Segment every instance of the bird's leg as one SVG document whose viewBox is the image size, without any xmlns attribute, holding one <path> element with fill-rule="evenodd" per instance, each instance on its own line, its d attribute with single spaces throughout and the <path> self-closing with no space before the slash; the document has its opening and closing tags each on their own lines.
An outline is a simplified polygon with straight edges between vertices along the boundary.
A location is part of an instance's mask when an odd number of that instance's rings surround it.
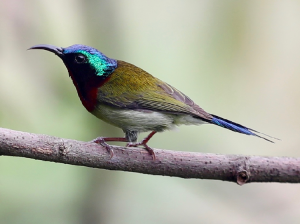
<svg viewBox="0 0 300 224">
<path fill-rule="evenodd" d="M 97 137 L 97 138 L 91 141 L 92 142 L 99 144 L 106 148 L 106 149 L 110 154 L 111 158 L 112 158 L 114 154 L 113 150 L 110 145 L 105 142 L 107 142 L 111 141 L 124 142 L 128 142 L 128 140 L 124 137 L 125 138 L 117 137 Z"/>
<path fill-rule="evenodd" d="M 133 142 L 127 143 L 127 145 L 125 146 L 130 147 L 144 146 L 146 150 L 151 154 L 149 155 L 152 155 L 154 161 L 156 158 L 156 157 L 153 149 L 147 145 L 148 142 L 153 136 L 156 132 L 157 131 L 152 131 L 149 135 L 140 142 L 136 143 L 131 143 Z"/>
</svg>

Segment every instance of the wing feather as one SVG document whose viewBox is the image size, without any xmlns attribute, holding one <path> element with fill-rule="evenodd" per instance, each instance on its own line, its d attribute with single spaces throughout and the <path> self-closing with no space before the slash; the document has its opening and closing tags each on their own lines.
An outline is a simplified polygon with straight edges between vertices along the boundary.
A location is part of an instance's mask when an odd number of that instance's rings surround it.
<svg viewBox="0 0 300 224">
<path fill-rule="evenodd" d="M 211 120 L 212 116 L 197 105 L 187 96 L 175 88 L 154 77 L 140 68 L 126 62 L 118 61 L 118 66 L 113 73 L 109 76 L 109 80 L 102 86 L 98 89 L 98 99 L 100 103 L 111 105 L 121 108 L 134 109 L 142 109 L 166 112 L 177 114 L 190 114 L 193 116 L 206 120 Z"/>
</svg>

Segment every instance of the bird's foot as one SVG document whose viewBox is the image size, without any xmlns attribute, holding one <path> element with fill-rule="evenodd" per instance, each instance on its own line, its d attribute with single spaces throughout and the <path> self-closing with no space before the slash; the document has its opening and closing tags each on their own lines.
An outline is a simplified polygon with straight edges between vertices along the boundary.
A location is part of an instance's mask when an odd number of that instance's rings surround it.
<svg viewBox="0 0 300 224">
<path fill-rule="evenodd" d="M 111 159 L 114 155 L 114 152 L 111 146 L 105 142 L 111 141 L 122 142 L 127 142 L 127 139 L 126 138 L 110 137 L 97 137 L 97 138 L 91 141 L 91 142 L 99 144 L 106 148 L 106 150 L 110 153 L 110 157 Z"/>
<path fill-rule="evenodd" d="M 153 159 L 153 161 L 156 160 L 156 156 L 154 150 L 146 144 L 148 143 L 148 142 L 153 136 L 156 132 L 154 131 L 152 131 L 149 135 L 140 142 L 138 143 L 127 143 L 126 147 L 133 147 L 144 146 L 147 151 L 149 152 Z"/>
<path fill-rule="evenodd" d="M 110 154 L 110 158 L 112 158 L 114 156 L 114 152 L 110 145 L 105 142 L 105 137 L 97 137 L 97 138 L 91 141 L 91 142 L 99 144 L 106 148 L 106 149 L 109 153 Z"/>
<path fill-rule="evenodd" d="M 146 140 L 148 139 L 144 139 L 143 141 L 136 143 L 127 143 L 127 145 L 125 146 L 129 147 L 133 147 L 144 146 L 145 148 L 149 153 L 152 157 L 153 161 L 156 160 L 156 156 L 154 150 L 150 147 L 147 145 L 148 140 L 147 142 Z"/>
</svg>

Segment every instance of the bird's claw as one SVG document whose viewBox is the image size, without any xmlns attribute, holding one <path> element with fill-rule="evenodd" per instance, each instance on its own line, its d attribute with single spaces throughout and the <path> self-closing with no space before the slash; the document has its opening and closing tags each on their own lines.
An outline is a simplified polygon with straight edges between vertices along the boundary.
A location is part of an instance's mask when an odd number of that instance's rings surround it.
<svg viewBox="0 0 300 224">
<path fill-rule="evenodd" d="M 105 138 L 101 137 L 97 137 L 97 138 L 91 141 L 91 142 L 99 144 L 106 148 L 106 150 L 110 153 L 110 157 L 111 159 L 114 155 L 114 152 L 110 145 L 105 142 Z"/>
<path fill-rule="evenodd" d="M 154 150 L 150 147 L 143 141 L 142 142 L 134 143 L 127 143 L 126 147 L 133 147 L 144 146 L 145 148 L 149 153 L 152 157 L 153 161 L 156 160 L 156 156 Z"/>
</svg>

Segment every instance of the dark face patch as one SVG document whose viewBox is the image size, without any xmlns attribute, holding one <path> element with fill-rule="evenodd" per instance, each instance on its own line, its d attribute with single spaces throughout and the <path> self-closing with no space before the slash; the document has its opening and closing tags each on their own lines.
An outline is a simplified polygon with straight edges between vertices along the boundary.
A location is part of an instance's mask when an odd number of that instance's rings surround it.
<svg viewBox="0 0 300 224">
<path fill-rule="evenodd" d="M 84 106 L 91 112 L 96 103 L 97 94 L 97 90 L 108 78 L 110 74 L 114 71 L 117 66 L 117 62 L 115 59 L 111 59 L 107 57 L 96 49 L 82 45 L 75 45 L 63 49 L 63 55 L 62 59 L 68 69 L 70 75 L 77 90 L 79 96 Z"/>
<path fill-rule="evenodd" d="M 115 59 L 111 59 L 106 56 L 94 48 L 83 45 L 73 45 L 63 49 L 63 55 L 62 59 L 67 67 L 71 74 L 70 75 L 75 83 L 77 84 L 83 95 L 84 88 L 89 88 L 89 86 L 94 87 L 100 82 L 104 80 L 114 71 L 117 66 L 117 62 Z"/>
</svg>

